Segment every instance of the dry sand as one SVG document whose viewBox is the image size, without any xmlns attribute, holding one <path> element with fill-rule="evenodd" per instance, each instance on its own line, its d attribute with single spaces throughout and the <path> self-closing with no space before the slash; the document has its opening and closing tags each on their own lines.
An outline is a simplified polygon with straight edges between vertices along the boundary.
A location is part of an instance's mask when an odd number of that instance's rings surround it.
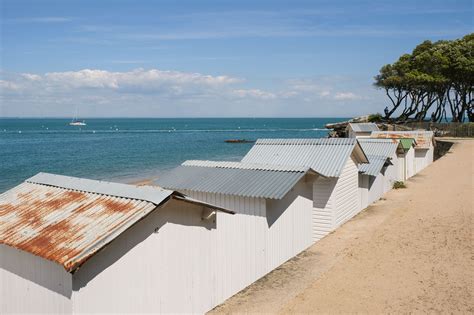
<svg viewBox="0 0 474 315">
<path fill-rule="evenodd" d="M 463 140 L 456 143 L 448 154 L 406 182 L 407 189 L 392 190 L 380 200 L 331 234 L 279 268 L 233 297 L 211 312 L 220 313 L 376 313 L 437 312 L 474 313 L 473 295 L 474 263 L 472 218 L 473 214 L 473 172 L 474 140 Z"/>
<path fill-rule="evenodd" d="M 153 187 L 153 181 L 156 179 L 140 179 L 142 180 L 138 180 L 127 183 L 131 185 L 141 186 L 145 186 L 152 185 Z"/>
</svg>

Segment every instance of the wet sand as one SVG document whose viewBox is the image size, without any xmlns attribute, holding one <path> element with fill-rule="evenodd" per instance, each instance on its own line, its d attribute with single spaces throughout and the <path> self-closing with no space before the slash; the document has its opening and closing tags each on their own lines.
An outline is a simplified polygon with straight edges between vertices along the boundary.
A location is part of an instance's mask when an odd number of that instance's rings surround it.
<svg viewBox="0 0 474 315">
<path fill-rule="evenodd" d="M 472 223 L 474 194 L 473 180 L 474 140 L 458 141 L 446 155 L 409 180 L 406 189 L 392 190 L 381 199 L 325 238 L 215 309 L 210 313 L 334 313 L 441 312 L 474 313 L 474 248 Z"/>
</svg>

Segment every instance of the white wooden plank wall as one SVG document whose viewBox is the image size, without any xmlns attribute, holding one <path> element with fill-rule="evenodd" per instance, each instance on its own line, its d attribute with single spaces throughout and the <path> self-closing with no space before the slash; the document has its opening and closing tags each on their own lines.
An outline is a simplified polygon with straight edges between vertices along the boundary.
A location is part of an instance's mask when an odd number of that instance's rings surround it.
<svg viewBox="0 0 474 315">
<path fill-rule="evenodd" d="M 0 244 L 0 314 L 28 313 L 59 314 L 70 314 L 72 310 L 70 297 L 72 292 L 72 282 L 71 275 L 68 273 L 59 265 L 29 253 L 15 249 L 6 245 Z"/>
<path fill-rule="evenodd" d="M 354 216 L 360 211 L 359 207 L 360 203 L 359 199 L 360 195 L 358 188 L 358 168 L 356 163 L 351 156 L 346 163 L 339 178 L 338 179 L 335 188 L 335 204 L 336 210 L 334 213 L 335 218 L 334 222 L 335 224 L 334 228 L 339 226 Z"/>
<path fill-rule="evenodd" d="M 313 185 L 313 205 L 312 226 L 313 224 L 312 233 L 312 238 L 313 242 L 318 241 L 333 230 L 334 224 L 334 217 L 333 213 L 335 210 L 335 193 L 334 189 L 336 185 L 337 179 L 331 178 L 318 177 Z"/>
</svg>

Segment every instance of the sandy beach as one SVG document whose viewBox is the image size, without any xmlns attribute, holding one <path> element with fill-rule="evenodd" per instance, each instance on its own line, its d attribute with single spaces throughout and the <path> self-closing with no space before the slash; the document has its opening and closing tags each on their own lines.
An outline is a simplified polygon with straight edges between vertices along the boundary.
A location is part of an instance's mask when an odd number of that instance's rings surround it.
<svg viewBox="0 0 474 315">
<path fill-rule="evenodd" d="M 406 189 L 393 190 L 386 194 L 383 199 L 368 208 L 334 232 L 215 309 L 210 313 L 334 313 L 441 312 L 474 313 L 473 291 L 474 267 L 472 221 L 473 213 L 473 166 L 474 140 L 454 140 L 455 144 L 445 156 L 409 180 Z"/>
</svg>

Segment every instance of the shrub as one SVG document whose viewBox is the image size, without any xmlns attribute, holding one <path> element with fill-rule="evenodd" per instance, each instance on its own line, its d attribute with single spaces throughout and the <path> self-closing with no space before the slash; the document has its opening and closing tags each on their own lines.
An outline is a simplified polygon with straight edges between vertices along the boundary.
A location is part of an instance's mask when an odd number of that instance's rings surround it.
<svg viewBox="0 0 474 315">
<path fill-rule="evenodd" d="M 404 182 L 402 181 L 395 181 L 393 185 L 393 188 L 396 189 L 401 189 L 406 188 L 406 186 Z"/>
<path fill-rule="evenodd" d="M 375 113 L 377 114 L 372 114 L 368 116 L 368 121 L 371 122 L 375 123 L 380 122 L 383 120 L 383 116 L 379 113 Z"/>
</svg>

